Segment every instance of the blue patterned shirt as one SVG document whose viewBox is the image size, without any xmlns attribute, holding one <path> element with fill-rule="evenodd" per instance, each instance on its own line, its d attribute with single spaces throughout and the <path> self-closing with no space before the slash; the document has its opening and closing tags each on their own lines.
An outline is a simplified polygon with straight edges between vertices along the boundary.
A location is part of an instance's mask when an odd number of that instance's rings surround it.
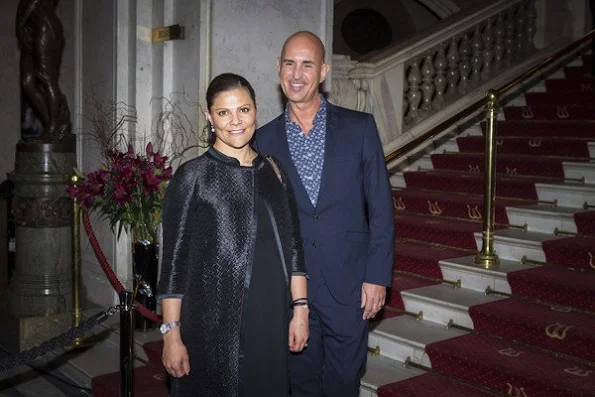
<svg viewBox="0 0 595 397">
<path fill-rule="evenodd" d="M 291 157 L 303 184 L 313 205 L 316 206 L 321 183 L 322 172 L 324 164 L 324 159 L 326 136 L 327 101 L 321 94 L 321 103 L 313 121 L 313 127 L 306 136 L 298 124 L 291 121 L 289 113 L 289 105 L 286 106 L 285 113 L 285 120 L 287 139 Z"/>
</svg>

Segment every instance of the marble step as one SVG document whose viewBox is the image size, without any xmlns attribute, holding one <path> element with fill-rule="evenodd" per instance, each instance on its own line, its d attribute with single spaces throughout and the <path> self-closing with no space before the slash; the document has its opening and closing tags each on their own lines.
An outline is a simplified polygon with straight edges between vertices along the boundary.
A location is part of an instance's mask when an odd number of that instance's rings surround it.
<svg viewBox="0 0 595 397">
<path fill-rule="evenodd" d="M 404 173 L 402 172 L 397 172 L 390 175 L 390 183 L 393 188 L 407 188 L 406 183 L 404 177 Z"/>
<path fill-rule="evenodd" d="M 577 179 L 584 178 L 584 183 L 589 184 L 595 185 L 595 162 L 570 162 L 564 161 L 563 166 L 564 174 L 566 178 L 570 178 Z"/>
<path fill-rule="evenodd" d="M 449 285 L 442 284 L 409 290 L 401 291 L 401 295 L 407 312 L 418 313 L 423 312 L 423 319 L 432 322 L 445 325 L 452 319 L 458 325 L 473 329 L 473 324 L 467 309 L 471 306 L 500 300 L 505 298 L 498 296 L 489 295 L 487 296 L 483 293 L 475 291 L 453 287 Z"/>
<path fill-rule="evenodd" d="M 497 268 L 491 269 L 487 269 L 480 265 L 475 265 L 475 256 L 469 256 L 465 257 L 455 258 L 440 261 L 440 266 L 444 280 L 461 282 L 461 288 L 479 292 L 483 292 L 489 287 L 500 292 L 511 293 L 511 288 L 506 275 L 511 272 L 537 267 L 536 265 L 523 264 L 519 261 L 513 261 L 504 259 L 500 259 L 500 263 Z"/>
<path fill-rule="evenodd" d="M 545 254 L 542 247 L 542 242 L 556 239 L 565 238 L 568 236 L 558 236 L 548 233 L 543 233 L 531 231 L 526 231 L 518 229 L 499 229 L 494 231 L 494 249 L 500 258 L 513 261 L 520 261 L 524 255 L 536 261 L 545 261 Z M 478 251 L 482 249 L 482 233 L 477 232 L 475 235 Z"/>
<path fill-rule="evenodd" d="M 536 189 L 539 201 L 552 201 L 557 200 L 557 204 L 562 207 L 579 208 L 583 208 L 584 203 L 586 202 L 590 205 L 595 205 L 595 184 L 583 184 L 561 183 L 535 183 Z"/>
<path fill-rule="evenodd" d="M 377 397 L 377 389 L 381 386 L 388 384 L 397 382 L 415 376 L 425 373 L 423 370 L 404 366 L 404 362 L 396 361 L 380 355 L 368 354 L 365 371 L 361 380 L 359 397 Z"/>
<path fill-rule="evenodd" d="M 410 316 L 405 315 L 383 320 L 373 326 L 369 334 L 368 347 L 383 356 L 400 362 L 404 362 L 409 358 L 415 363 L 423 365 L 427 367 L 431 367 L 430 359 L 425 350 L 426 345 L 466 334 L 468 332 L 453 328 L 448 328 L 443 325 L 430 322 L 431 321 L 418 320 Z"/>
<path fill-rule="evenodd" d="M 553 233 L 557 229 L 566 231 L 576 233 L 577 229 L 573 214 L 579 211 L 575 208 L 571 208 L 556 206 L 545 204 L 535 204 L 519 207 L 507 207 L 506 210 L 510 224 L 519 225 L 527 225 L 527 230 L 544 233 Z"/>
<path fill-rule="evenodd" d="M 595 159 L 595 142 L 588 142 L 589 157 L 593 159 L 594 157 Z"/>
</svg>

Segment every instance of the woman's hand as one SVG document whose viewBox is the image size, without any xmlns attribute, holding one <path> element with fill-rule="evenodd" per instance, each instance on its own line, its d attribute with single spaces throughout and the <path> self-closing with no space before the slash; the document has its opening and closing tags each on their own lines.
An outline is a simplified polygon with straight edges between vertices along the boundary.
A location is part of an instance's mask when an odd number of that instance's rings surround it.
<svg viewBox="0 0 595 397">
<path fill-rule="evenodd" d="M 180 337 L 176 335 L 164 335 L 164 347 L 162 357 L 162 363 L 169 374 L 174 377 L 179 378 L 190 374 L 190 369 L 189 358 L 187 350 Z M 169 333 L 176 331 L 178 330 L 173 330 Z"/>
<path fill-rule="evenodd" d="M 289 348 L 291 352 L 301 352 L 306 347 L 309 336 L 309 322 L 308 318 L 309 314 L 309 310 L 307 306 L 295 306 L 293 312 L 293 316 L 289 325 Z"/>
</svg>

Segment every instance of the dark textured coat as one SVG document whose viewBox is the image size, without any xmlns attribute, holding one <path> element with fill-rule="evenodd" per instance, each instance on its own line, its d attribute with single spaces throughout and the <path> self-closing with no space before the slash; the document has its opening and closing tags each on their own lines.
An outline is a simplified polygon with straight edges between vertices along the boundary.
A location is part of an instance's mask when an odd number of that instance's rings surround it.
<svg viewBox="0 0 595 397">
<path fill-rule="evenodd" d="M 181 316 L 181 335 L 190 355 L 191 375 L 174 381 L 172 395 L 184 396 L 189 390 L 200 396 L 226 397 L 237 396 L 240 376 L 241 330 L 242 311 L 249 285 L 256 231 L 256 196 L 260 193 L 268 205 L 284 261 L 288 285 L 292 272 L 304 272 L 303 255 L 295 206 L 291 186 L 280 183 L 270 162 L 259 156 L 253 167 L 242 167 L 225 160 L 212 149 L 204 155 L 181 165 L 168 186 L 163 208 L 163 258 L 159 291 L 160 297 L 183 297 Z"/>
</svg>

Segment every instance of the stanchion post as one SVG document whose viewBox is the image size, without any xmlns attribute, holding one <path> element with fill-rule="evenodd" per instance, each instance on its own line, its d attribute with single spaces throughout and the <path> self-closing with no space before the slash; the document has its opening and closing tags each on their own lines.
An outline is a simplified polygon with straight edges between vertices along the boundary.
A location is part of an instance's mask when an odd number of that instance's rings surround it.
<svg viewBox="0 0 595 397">
<path fill-rule="evenodd" d="M 133 348 L 134 328 L 133 295 L 130 291 L 124 290 L 119 293 L 121 306 L 120 313 L 120 361 L 121 383 L 121 397 L 133 397 Z"/>
<path fill-rule="evenodd" d="M 498 103 L 499 95 L 497 90 L 489 90 L 486 94 L 487 99 L 486 112 L 485 162 L 484 177 L 484 210 L 483 219 L 482 250 L 476 254 L 475 263 L 489 269 L 494 268 L 499 265 L 499 256 L 495 253 L 493 245 L 494 223 L 495 212 L 494 210 L 496 175 L 496 141 L 497 121 Z"/>
<path fill-rule="evenodd" d="M 81 232 L 80 222 L 81 208 L 77 198 L 73 196 L 72 203 L 72 255 L 73 271 L 72 275 L 73 295 L 73 327 L 79 327 L 81 319 L 81 284 L 82 286 L 81 271 L 82 266 L 80 246 Z M 93 345 L 97 342 L 92 335 L 86 334 L 76 338 L 72 342 L 65 346 L 65 350 L 71 350 L 81 348 L 89 347 Z M 70 177 L 70 181 L 73 188 L 77 187 L 80 181 L 80 177 L 75 173 Z"/>
</svg>

